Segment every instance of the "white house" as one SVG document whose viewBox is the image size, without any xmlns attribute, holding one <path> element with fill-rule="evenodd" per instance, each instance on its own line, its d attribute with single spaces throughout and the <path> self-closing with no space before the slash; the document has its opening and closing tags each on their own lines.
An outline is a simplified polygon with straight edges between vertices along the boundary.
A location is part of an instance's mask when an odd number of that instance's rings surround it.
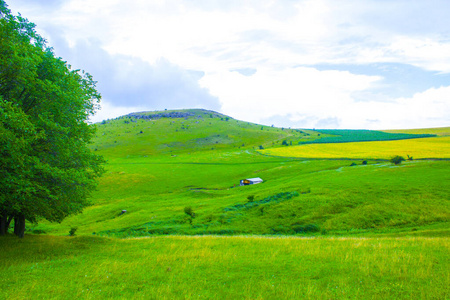
<svg viewBox="0 0 450 300">
<path fill-rule="evenodd" d="M 255 184 L 258 184 L 263 182 L 263 180 L 261 178 L 257 177 L 258 178 L 254 178 L 244 179 L 240 180 L 240 186 Z"/>
</svg>

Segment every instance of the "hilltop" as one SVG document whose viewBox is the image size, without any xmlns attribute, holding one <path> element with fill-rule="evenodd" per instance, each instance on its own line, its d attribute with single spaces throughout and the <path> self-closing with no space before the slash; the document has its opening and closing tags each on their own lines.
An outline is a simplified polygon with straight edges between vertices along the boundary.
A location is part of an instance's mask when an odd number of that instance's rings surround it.
<svg viewBox="0 0 450 300">
<path fill-rule="evenodd" d="M 212 111 L 199 109 L 132 113 L 112 120 L 108 120 L 96 125 L 98 129 L 97 137 L 94 143 L 97 150 L 105 152 L 107 156 L 139 155 L 176 154 L 189 152 L 233 149 L 256 149 L 281 145 L 284 140 L 296 144 L 300 141 L 312 140 L 319 137 L 320 133 L 309 130 L 302 130 L 271 127 L 237 120 L 225 115 Z"/>
<path fill-rule="evenodd" d="M 28 230 L 66 235 L 71 227 L 78 227 L 78 234 L 117 236 L 145 236 L 157 234 L 226 234 L 351 235 L 448 235 L 450 215 L 449 162 L 444 160 L 411 160 L 394 167 L 388 160 L 353 158 L 346 153 L 331 159 L 316 157 L 306 159 L 262 154 L 266 151 L 294 149 L 304 142 L 330 137 L 339 138 L 339 131 L 327 131 L 270 127 L 243 121 L 212 111 L 195 109 L 171 111 L 134 113 L 97 124 L 97 135 L 91 147 L 108 160 L 107 170 L 92 198 L 93 205 L 79 215 L 67 218 L 61 225 L 43 223 Z M 370 132 L 370 136 L 396 138 L 400 148 L 416 140 L 409 134 L 403 145 L 397 134 Z M 239 187 L 240 179 L 258 177 L 265 181 L 258 185 Z M 435 139 L 447 144 L 446 137 L 423 138 L 427 132 L 420 132 L 420 140 Z M 355 139 L 359 140 L 367 131 L 353 131 Z M 348 141 L 350 135 L 347 130 L 342 136 Z M 359 151 L 374 151 L 360 146 Z M 318 147 L 335 144 L 313 144 Z"/>
</svg>

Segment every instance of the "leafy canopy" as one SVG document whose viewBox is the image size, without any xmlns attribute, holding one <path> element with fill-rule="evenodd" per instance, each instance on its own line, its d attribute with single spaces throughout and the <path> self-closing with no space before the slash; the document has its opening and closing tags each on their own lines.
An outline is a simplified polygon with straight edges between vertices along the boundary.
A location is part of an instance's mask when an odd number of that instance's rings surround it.
<svg viewBox="0 0 450 300">
<path fill-rule="evenodd" d="M 88 197 L 95 186 L 95 179 L 102 174 L 103 159 L 90 151 L 88 145 L 94 134 L 95 127 L 88 124 L 88 119 L 99 107 L 100 95 L 96 89 L 96 83 L 90 74 L 79 70 L 72 70 L 70 66 L 60 58 L 55 57 L 52 48 L 48 47 L 45 40 L 36 33 L 34 24 L 20 16 L 13 16 L 4 1 L 0 0 L 0 152 L 1 156 L 0 185 L 0 214 L 3 234 L 9 219 L 19 217 L 34 222 L 40 218 L 60 222 L 68 215 L 81 212 L 83 208 L 89 204 Z"/>
</svg>

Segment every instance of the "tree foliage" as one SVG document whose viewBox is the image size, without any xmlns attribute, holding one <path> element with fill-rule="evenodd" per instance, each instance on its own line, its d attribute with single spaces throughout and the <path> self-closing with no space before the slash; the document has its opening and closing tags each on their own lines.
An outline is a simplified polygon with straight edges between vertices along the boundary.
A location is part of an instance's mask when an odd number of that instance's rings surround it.
<svg viewBox="0 0 450 300">
<path fill-rule="evenodd" d="M 83 208 L 89 204 L 88 197 L 95 186 L 95 179 L 102 174 L 103 159 L 90 151 L 88 145 L 96 129 L 88 124 L 88 118 L 96 112 L 101 97 L 95 87 L 95 82 L 90 74 L 77 70 L 72 70 L 68 64 L 55 56 L 51 48 L 46 45 L 46 41 L 35 32 L 35 25 L 20 16 L 13 16 L 4 1 L 0 0 L 0 162 L 0 234 L 5 234 L 13 219 L 15 225 L 14 232 L 22 237 L 25 227 L 25 221 L 37 222 L 39 218 L 60 222 L 68 215 L 81 212 Z"/>
<path fill-rule="evenodd" d="M 399 155 L 392 157 L 390 160 L 390 162 L 395 164 L 396 165 L 402 164 L 401 163 L 402 161 L 406 161 L 405 160 L 402 156 L 397 156 Z"/>
</svg>

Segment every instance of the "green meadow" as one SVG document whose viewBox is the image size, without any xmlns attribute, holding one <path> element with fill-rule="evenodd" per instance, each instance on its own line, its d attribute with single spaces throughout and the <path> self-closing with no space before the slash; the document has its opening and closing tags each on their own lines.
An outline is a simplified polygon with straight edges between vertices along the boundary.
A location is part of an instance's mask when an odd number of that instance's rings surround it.
<svg viewBox="0 0 450 300">
<path fill-rule="evenodd" d="M 0 280 L 0 298 L 5 299 L 448 299 L 450 294 L 448 264 L 449 238 L 290 238 L 240 237 L 194 237 L 178 236 L 156 237 L 141 239 L 115 239 L 86 236 L 72 237 L 42 236 L 27 236 L 22 240 L 11 238 L 2 239 L 0 269 L 4 275 Z"/>
<path fill-rule="evenodd" d="M 450 161 L 437 150 L 425 158 L 408 160 L 396 166 L 390 163 L 388 157 L 350 156 L 347 150 L 336 156 L 300 158 L 277 154 L 306 146 L 323 147 L 345 145 L 322 143 L 298 145 L 327 138 L 339 139 L 338 132 L 270 127 L 237 120 L 214 112 L 202 110 L 185 110 L 134 114 L 96 124 L 98 134 L 90 148 L 107 159 L 106 171 L 92 197 L 92 205 L 81 214 L 69 217 L 60 224 L 42 222 L 27 225 L 27 235 L 21 240 L 10 237 L 0 239 L 1 255 L 0 270 L 11 275 L 1 277 L 1 298 L 64 298 L 103 299 L 114 298 L 155 299 L 228 299 L 233 298 L 256 299 L 367 299 L 444 299 L 449 298 L 450 174 Z M 432 141 L 431 145 L 449 146 L 443 129 L 405 132 L 404 141 L 399 133 L 375 133 L 380 143 L 411 143 L 415 141 Z M 359 151 L 370 153 L 375 148 L 364 148 L 364 131 L 346 131 L 344 141 L 357 145 Z M 265 181 L 258 185 L 238 186 L 241 179 L 259 177 Z M 72 228 L 76 236 L 68 236 Z"/>
</svg>

